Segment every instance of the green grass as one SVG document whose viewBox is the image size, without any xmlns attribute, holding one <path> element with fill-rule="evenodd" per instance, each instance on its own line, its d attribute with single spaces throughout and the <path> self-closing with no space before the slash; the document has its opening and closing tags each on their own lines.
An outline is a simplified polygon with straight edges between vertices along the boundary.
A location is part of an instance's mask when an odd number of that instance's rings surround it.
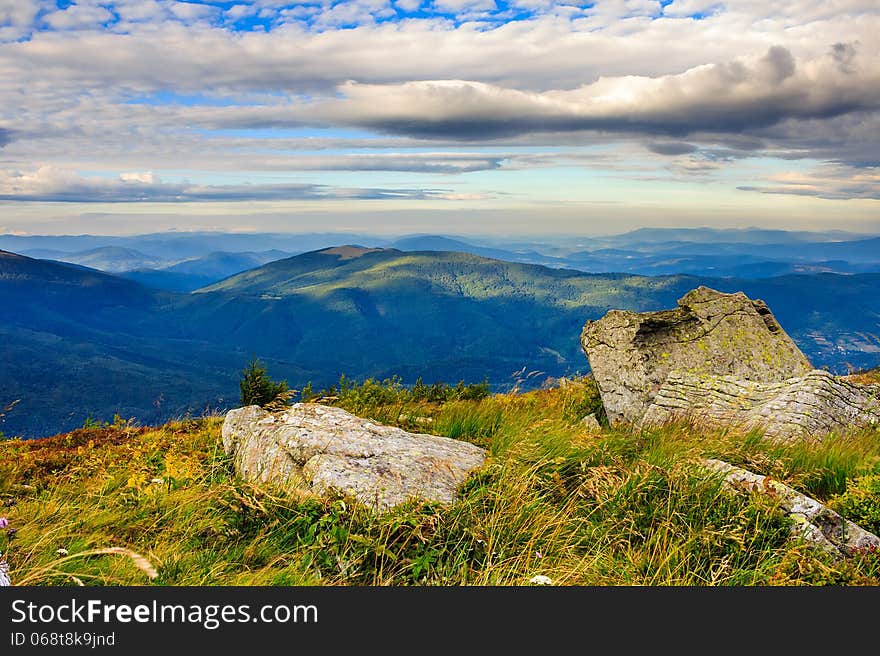
<svg viewBox="0 0 880 656">
<path fill-rule="evenodd" d="M 695 463 L 700 457 L 716 457 L 775 478 L 824 501 L 875 532 L 880 495 L 880 441 L 876 432 L 831 438 L 819 444 L 773 444 L 756 433 L 745 435 L 673 425 L 641 432 L 608 429 L 594 435 L 580 425 L 581 412 L 595 409 L 595 388 L 589 380 L 575 380 L 558 389 L 439 402 L 392 394 L 395 382 L 355 386 L 333 402 L 358 406 L 358 413 L 407 428 L 471 441 L 490 450 L 488 463 L 462 486 L 459 502 L 451 506 L 412 503 L 379 516 L 349 499 L 320 499 L 305 493 L 277 496 L 237 480 L 219 442 L 220 418 L 185 421 L 154 428 L 136 428 L 121 422 L 39 441 L 0 442 L 0 512 L 17 532 L 0 538 L 14 581 L 32 584 L 286 585 L 525 585 L 538 573 L 561 585 L 717 585 L 880 584 L 880 556 L 873 553 L 839 561 L 789 539 L 788 521 L 770 499 L 732 495 Z M 154 580 L 134 554 L 142 555 L 157 571 Z M 95 552 L 108 547 L 126 547 L 132 554 Z"/>
</svg>

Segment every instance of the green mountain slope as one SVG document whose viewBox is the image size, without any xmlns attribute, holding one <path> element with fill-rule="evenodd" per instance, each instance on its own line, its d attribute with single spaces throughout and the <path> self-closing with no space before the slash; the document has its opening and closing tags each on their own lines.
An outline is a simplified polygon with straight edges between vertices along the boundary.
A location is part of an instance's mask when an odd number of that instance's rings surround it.
<svg viewBox="0 0 880 656">
<path fill-rule="evenodd" d="M 23 399 L 0 427 L 7 434 L 43 435 L 79 426 L 89 413 L 108 420 L 116 412 L 146 422 L 236 404 L 238 372 L 252 355 L 264 359 L 272 376 L 297 388 L 311 380 L 317 387 L 332 384 L 343 373 L 354 378 L 402 376 L 404 380 L 489 382 L 499 391 L 524 381 L 535 386 L 546 379 L 588 370 L 578 339 L 584 322 L 614 308 L 653 310 L 670 307 L 686 292 L 701 284 L 766 300 L 786 329 L 816 365 L 836 368 L 876 366 L 880 361 L 880 275 L 803 275 L 761 280 L 716 279 L 687 276 L 646 277 L 624 274 L 589 274 L 449 252 L 405 252 L 345 246 L 309 253 L 267 264 L 188 295 L 160 292 L 92 270 L 5 254 L 0 259 L 0 304 L 9 309 L 0 328 L 0 403 Z"/>
</svg>

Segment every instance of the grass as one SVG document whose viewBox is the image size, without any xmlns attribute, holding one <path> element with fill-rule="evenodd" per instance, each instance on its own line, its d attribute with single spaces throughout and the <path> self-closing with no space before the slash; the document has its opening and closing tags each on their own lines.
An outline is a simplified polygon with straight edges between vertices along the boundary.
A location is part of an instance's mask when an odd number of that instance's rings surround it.
<svg viewBox="0 0 880 656">
<path fill-rule="evenodd" d="M 379 516 L 349 499 L 320 499 L 305 493 L 277 496 L 237 480 L 219 441 L 220 418 L 210 417 L 146 429 L 119 422 L 42 440 L 0 442 L 0 511 L 15 533 L 0 533 L 0 547 L 8 561 L 12 580 L 30 584 L 283 585 L 523 585 L 539 574 L 561 585 L 880 585 L 880 556 L 869 553 L 839 561 L 789 539 L 788 520 L 768 498 L 732 495 L 695 463 L 700 457 L 716 457 L 771 476 L 832 505 L 870 530 L 880 530 L 880 441 L 876 432 L 828 438 L 820 443 L 773 444 L 756 433 L 742 435 L 679 424 L 638 432 L 605 428 L 595 435 L 578 423 L 584 413 L 596 411 L 596 387 L 585 379 L 568 381 L 559 388 L 524 393 L 431 401 L 421 397 L 355 385 L 332 401 L 384 422 L 470 441 L 490 450 L 488 464 L 462 487 L 460 501 L 451 506 L 411 503 Z"/>
</svg>

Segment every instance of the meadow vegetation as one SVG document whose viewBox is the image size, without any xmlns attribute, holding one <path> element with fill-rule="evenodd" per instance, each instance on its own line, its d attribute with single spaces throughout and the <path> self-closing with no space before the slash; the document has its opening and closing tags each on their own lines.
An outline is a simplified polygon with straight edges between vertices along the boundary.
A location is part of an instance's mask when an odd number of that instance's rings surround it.
<svg viewBox="0 0 880 656">
<path fill-rule="evenodd" d="M 701 456 L 719 458 L 772 477 L 825 502 L 868 530 L 880 533 L 880 440 L 876 431 L 830 437 L 818 443 L 773 444 L 755 431 L 746 435 L 679 424 L 640 431 L 605 428 L 590 432 L 579 420 L 600 407 L 594 382 L 586 378 L 562 381 L 558 387 L 517 394 L 490 395 L 481 385 L 403 387 L 396 379 L 355 384 L 345 380 L 310 397 L 386 423 L 471 441 L 490 452 L 486 466 L 462 487 L 460 501 L 451 506 L 411 503 L 379 516 L 348 498 L 321 499 L 304 493 L 273 494 L 237 480 L 220 442 L 221 417 L 189 419 L 157 427 L 140 427 L 121 420 L 41 440 L 0 442 L 0 515 L 9 521 L 0 541 L 13 581 L 26 584 L 283 585 L 524 585 L 540 574 L 561 585 L 765 585 L 880 584 L 880 553 L 865 553 L 839 560 L 790 539 L 788 520 L 770 498 L 733 495 L 723 489 L 718 479 L 695 464 Z"/>
</svg>

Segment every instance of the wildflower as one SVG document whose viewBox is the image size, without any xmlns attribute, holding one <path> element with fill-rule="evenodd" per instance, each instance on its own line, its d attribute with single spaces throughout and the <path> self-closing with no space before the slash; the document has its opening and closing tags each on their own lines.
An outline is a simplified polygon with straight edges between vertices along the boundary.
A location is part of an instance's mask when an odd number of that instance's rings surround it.
<svg viewBox="0 0 880 656">
<path fill-rule="evenodd" d="M 60 548 L 56 550 L 56 554 L 60 556 L 67 556 L 69 553 L 67 549 L 63 548 Z"/>
<path fill-rule="evenodd" d="M 530 579 L 529 583 L 535 585 L 553 585 L 553 581 L 548 577 L 544 575 L 536 575 Z"/>
<path fill-rule="evenodd" d="M 8 565 L 5 559 L 0 558 L 0 587 L 7 587 L 12 585 L 9 575 L 9 570 Z"/>
<path fill-rule="evenodd" d="M 5 517 L 0 517 L 0 529 L 3 529 L 8 527 L 9 523 L 7 518 Z"/>
<path fill-rule="evenodd" d="M 540 551 L 536 550 L 535 553 L 535 557 L 539 559 L 543 559 L 543 555 Z"/>
<path fill-rule="evenodd" d="M 162 478 L 153 478 L 152 480 L 151 478 L 151 483 L 156 484 L 162 484 L 164 483 L 164 479 Z"/>
</svg>

